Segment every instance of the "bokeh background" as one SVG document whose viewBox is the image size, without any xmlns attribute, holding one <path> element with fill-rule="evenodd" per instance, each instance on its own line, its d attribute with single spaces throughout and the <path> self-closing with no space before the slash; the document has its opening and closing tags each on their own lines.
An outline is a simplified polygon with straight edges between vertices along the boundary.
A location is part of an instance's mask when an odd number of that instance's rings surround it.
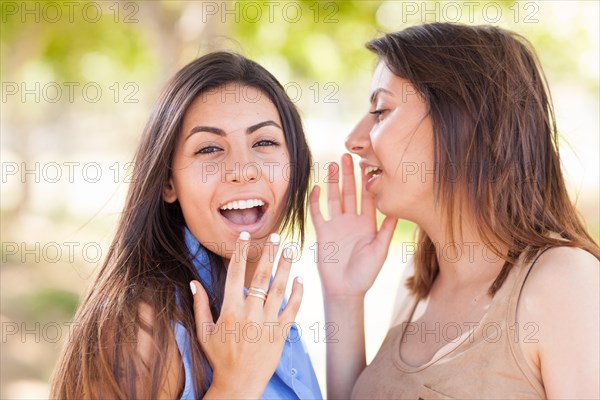
<svg viewBox="0 0 600 400">
<path fill-rule="evenodd" d="M 365 42 L 385 32 L 424 22 L 442 21 L 472 24 L 489 23 L 512 29 L 525 35 L 537 49 L 552 89 L 561 137 L 561 156 L 571 194 L 597 241 L 599 234 L 599 3 L 595 1 L 494 1 L 443 2 L 407 1 L 246 1 L 53 1 L 2 1 L 1 6 L 1 205 L 1 325 L 0 398 L 47 398 L 48 380 L 61 347 L 68 338 L 71 319 L 82 294 L 90 284 L 113 235 L 130 177 L 132 156 L 152 104 L 166 80 L 189 61 L 213 49 L 235 50 L 263 64 L 281 81 L 301 112 L 315 159 L 315 183 L 324 182 L 326 162 L 340 159 L 344 138 L 367 107 L 367 89 L 375 58 L 363 48 Z M 366 299 L 367 357 L 372 359 L 387 331 L 394 297 L 406 259 L 406 244 L 412 241 L 413 225 L 401 222 L 383 271 Z M 323 388 L 325 384 L 325 340 L 336 333 L 324 324 L 319 281 L 314 264 L 314 232 L 310 226 L 305 252 L 292 273 L 304 277 L 306 293 L 298 320 Z"/>
</svg>

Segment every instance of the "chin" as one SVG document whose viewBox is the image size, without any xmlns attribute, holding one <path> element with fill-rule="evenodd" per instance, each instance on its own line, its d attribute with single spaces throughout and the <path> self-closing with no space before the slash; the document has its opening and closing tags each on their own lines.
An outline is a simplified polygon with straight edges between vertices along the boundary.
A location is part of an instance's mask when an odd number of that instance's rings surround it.
<svg viewBox="0 0 600 400">
<path fill-rule="evenodd" d="M 411 213 L 410 211 L 414 211 L 414 206 L 410 205 L 405 205 L 400 203 L 396 200 L 397 201 L 387 202 L 379 201 L 376 203 L 376 207 L 383 215 L 399 219 L 412 220 Z"/>
<path fill-rule="evenodd" d="M 398 218 L 397 212 L 398 204 L 390 204 L 386 202 L 380 200 L 376 202 L 376 207 L 378 211 L 379 211 L 386 216 L 389 216 Z"/>
</svg>

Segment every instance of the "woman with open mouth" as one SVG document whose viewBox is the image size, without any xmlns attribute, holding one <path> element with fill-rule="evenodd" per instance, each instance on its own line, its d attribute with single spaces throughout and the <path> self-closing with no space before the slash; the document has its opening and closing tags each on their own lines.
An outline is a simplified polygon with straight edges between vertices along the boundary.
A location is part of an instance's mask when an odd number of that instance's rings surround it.
<svg viewBox="0 0 600 400">
<path fill-rule="evenodd" d="M 198 399 L 227 398 L 312 399 L 321 397 L 316 375 L 293 322 L 300 305 L 303 290 L 301 278 L 295 279 L 288 302 L 284 296 L 294 254 L 286 247 L 276 263 L 282 231 L 303 240 L 311 157 L 297 110 L 277 80 L 261 66 L 239 55 L 217 51 L 188 64 L 169 82 L 155 105 L 135 157 L 134 177 L 110 252 L 75 316 L 75 328 L 55 371 L 51 398 L 169 398 Z M 278 268 L 273 278 L 270 273 L 275 262 Z"/>
<path fill-rule="evenodd" d="M 363 182 L 360 208 L 358 212 L 352 156 L 343 155 L 341 193 L 337 183 L 338 169 L 333 167 L 328 192 L 329 221 L 324 219 L 318 206 L 319 188 L 310 195 L 310 209 L 319 242 L 338 243 L 338 262 L 318 262 L 324 293 L 326 321 L 337 324 L 337 343 L 327 343 L 327 382 L 329 399 L 483 399 L 600 398 L 599 248 L 585 228 L 567 194 L 558 153 L 558 138 L 552 105 L 545 78 L 530 44 L 522 36 L 494 26 L 471 26 L 437 23 L 411 27 L 368 42 L 367 47 L 379 57 L 370 88 L 370 108 L 347 138 L 346 149 L 359 156 Z M 419 228 L 415 256 L 406 268 L 406 287 L 401 286 L 391 328 L 370 366 L 365 364 L 364 297 L 384 263 L 397 218 L 413 221 Z M 387 217 L 377 228 L 376 208 Z"/>
</svg>

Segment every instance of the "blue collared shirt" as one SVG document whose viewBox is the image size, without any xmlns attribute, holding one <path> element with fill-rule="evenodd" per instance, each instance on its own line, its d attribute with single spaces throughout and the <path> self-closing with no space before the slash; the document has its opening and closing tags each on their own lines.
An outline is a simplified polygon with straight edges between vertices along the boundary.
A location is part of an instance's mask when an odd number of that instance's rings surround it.
<svg viewBox="0 0 600 400">
<path fill-rule="evenodd" d="M 288 336 L 285 342 L 281 358 L 274 374 L 271 378 L 261 398 L 266 399 L 322 399 L 320 388 L 311 362 L 297 328 L 295 324 L 290 327 Z M 180 399 L 196 399 L 193 384 L 194 378 L 191 372 L 190 338 L 188 333 L 180 323 L 174 323 L 175 336 L 184 366 L 185 376 L 185 385 Z M 191 254 L 195 256 L 193 262 L 209 296 L 214 297 L 210 268 L 211 268 L 207 252 L 186 227 L 185 232 L 185 240 Z M 204 380 L 206 388 L 212 380 L 212 372 L 209 367 L 208 373 Z M 280 311 L 285 307 L 285 299 Z"/>
</svg>

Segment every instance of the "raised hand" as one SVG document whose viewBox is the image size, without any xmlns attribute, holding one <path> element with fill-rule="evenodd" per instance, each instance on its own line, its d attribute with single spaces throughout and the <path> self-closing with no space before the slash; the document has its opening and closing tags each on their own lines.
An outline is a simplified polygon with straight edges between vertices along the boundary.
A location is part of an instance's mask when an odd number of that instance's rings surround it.
<svg viewBox="0 0 600 400">
<path fill-rule="evenodd" d="M 194 294 L 194 309 L 197 337 L 213 369 L 213 380 L 205 398 L 260 398 L 279 363 L 287 333 L 296 316 L 302 299 L 303 287 L 299 279 L 295 279 L 289 301 L 279 315 L 290 271 L 293 255 L 284 250 L 270 289 L 269 284 L 272 263 L 269 260 L 269 254 L 276 254 L 279 243 L 279 235 L 274 234 L 265 246 L 274 246 L 273 251 L 263 251 L 246 298 L 243 291 L 247 256 L 247 233 L 242 233 L 236 244 L 236 249 L 231 259 L 227 272 L 222 311 L 217 322 L 213 323 L 207 295 L 201 284 L 195 280 L 190 283 Z"/>
<path fill-rule="evenodd" d="M 363 296 L 372 285 L 386 258 L 390 242 L 397 222 L 396 218 L 386 217 L 379 230 L 377 229 L 375 200 L 372 195 L 365 190 L 366 177 L 362 173 L 361 211 L 357 213 L 357 202 L 356 187 L 352 157 L 348 154 L 344 154 L 341 161 L 343 177 L 341 195 L 338 183 L 339 179 L 339 168 L 333 163 L 329 165 L 328 200 L 329 220 L 324 219 L 319 206 L 320 187 L 315 185 L 309 197 L 310 213 L 316 230 L 318 245 L 318 267 L 325 296 Z"/>
</svg>

